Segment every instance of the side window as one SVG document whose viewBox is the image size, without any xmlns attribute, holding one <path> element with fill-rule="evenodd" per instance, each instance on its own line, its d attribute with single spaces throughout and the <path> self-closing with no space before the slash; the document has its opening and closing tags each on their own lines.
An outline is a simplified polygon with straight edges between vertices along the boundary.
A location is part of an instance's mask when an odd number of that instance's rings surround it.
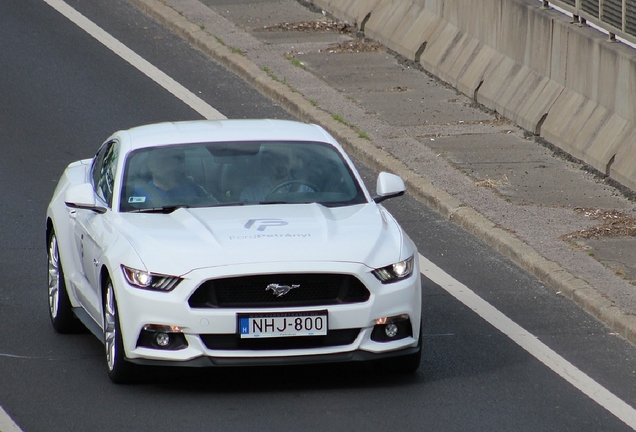
<svg viewBox="0 0 636 432">
<path fill-rule="evenodd" d="M 111 141 L 103 145 L 98 152 L 94 160 L 91 170 L 92 183 L 96 193 L 104 202 L 111 206 L 112 202 L 117 165 L 118 153 L 119 147 L 117 142 Z"/>
</svg>

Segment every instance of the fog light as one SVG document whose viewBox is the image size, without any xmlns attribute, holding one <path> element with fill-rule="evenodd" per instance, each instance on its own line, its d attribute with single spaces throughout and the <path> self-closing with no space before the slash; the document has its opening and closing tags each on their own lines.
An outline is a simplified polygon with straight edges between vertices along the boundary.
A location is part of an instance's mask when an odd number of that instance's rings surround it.
<svg viewBox="0 0 636 432">
<path fill-rule="evenodd" d="M 155 337 L 155 341 L 157 345 L 161 347 L 165 347 L 169 345 L 171 341 L 170 340 L 170 336 L 166 333 L 156 333 Z"/>
<path fill-rule="evenodd" d="M 385 332 L 386 336 L 390 338 L 394 338 L 397 335 L 398 331 L 398 326 L 394 323 L 390 323 L 385 326 Z"/>
<path fill-rule="evenodd" d="M 180 350 L 188 347 L 188 343 L 181 327 L 177 326 L 148 324 L 143 327 L 138 337 L 137 343 L 137 347 L 167 350 Z"/>
<path fill-rule="evenodd" d="M 412 337 L 413 333 L 411 322 L 409 316 L 405 314 L 379 318 L 375 320 L 375 325 L 371 334 L 371 340 L 378 342 L 389 342 L 403 339 L 408 337 Z"/>
</svg>

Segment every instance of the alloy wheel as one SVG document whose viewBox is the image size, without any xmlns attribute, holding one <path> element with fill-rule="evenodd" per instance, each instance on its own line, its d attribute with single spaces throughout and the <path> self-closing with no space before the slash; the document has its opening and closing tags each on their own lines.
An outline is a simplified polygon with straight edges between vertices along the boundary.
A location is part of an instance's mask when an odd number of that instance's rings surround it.
<svg viewBox="0 0 636 432">
<path fill-rule="evenodd" d="M 117 330 L 116 326 L 117 316 L 114 293 L 113 289 L 112 282 L 108 281 L 106 289 L 106 296 L 104 308 L 104 334 L 106 355 L 108 370 L 113 372 L 115 366 L 117 351 L 117 346 L 116 342 L 117 336 Z"/>
<path fill-rule="evenodd" d="M 60 275 L 60 266 L 59 255 L 56 236 L 52 235 L 49 243 L 48 260 L 48 293 L 49 305 L 51 317 L 56 318 L 59 310 L 60 292 L 60 284 L 61 280 Z"/>
</svg>

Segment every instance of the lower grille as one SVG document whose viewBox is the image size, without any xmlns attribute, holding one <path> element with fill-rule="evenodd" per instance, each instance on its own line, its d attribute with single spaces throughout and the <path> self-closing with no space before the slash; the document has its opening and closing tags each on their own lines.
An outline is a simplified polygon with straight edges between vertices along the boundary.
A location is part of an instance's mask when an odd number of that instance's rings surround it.
<svg viewBox="0 0 636 432">
<path fill-rule="evenodd" d="M 270 274 L 209 280 L 203 283 L 192 295 L 188 301 L 191 308 L 227 308 L 250 307 L 269 308 L 296 306 L 318 306 L 357 303 L 365 302 L 369 299 L 370 293 L 361 281 L 352 275 L 328 274 Z M 267 288 L 272 285 L 289 288 L 285 294 L 278 296 L 279 292 Z"/>
<path fill-rule="evenodd" d="M 234 334 L 201 334 L 200 337 L 207 348 L 214 350 L 270 350 L 303 349 L 349 345 L 353 343 L 360 333 L 360 329 L 342 329 L 340 330 L 330 330 L 326 336 L 296 337 L 263 338 L 255 339 L 242 339 L 238 336 Z"/>
</svg>

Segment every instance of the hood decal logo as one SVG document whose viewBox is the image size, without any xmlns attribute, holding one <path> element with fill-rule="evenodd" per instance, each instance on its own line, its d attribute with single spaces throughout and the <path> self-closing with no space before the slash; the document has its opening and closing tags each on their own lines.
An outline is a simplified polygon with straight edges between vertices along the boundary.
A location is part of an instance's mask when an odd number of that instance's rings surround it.
<svg viewBox="0 0 636 432">
<path fill-rule="evenodd" d="M 301 286 L 297 284 L 292 284 L 291 286 L 287 285 L 282 285 L 274 283 L 273 284 L 269 284 L 266 288 L 266 292 L 267 291 L 271 290 L 273 295 L 277 297 L 281 297 L 285 295 L 290 291 L 293 289 L 299 288 Z"/>
<path fill-rule="evenodd" d="M 250 229 L 254 228 L 258 231 L 264 231 L 268 227 L 277 227 L 284 226 L 288 225 L 288 222 L 281 219 L 249 219 L 243 228 Z"/>
</svg>

